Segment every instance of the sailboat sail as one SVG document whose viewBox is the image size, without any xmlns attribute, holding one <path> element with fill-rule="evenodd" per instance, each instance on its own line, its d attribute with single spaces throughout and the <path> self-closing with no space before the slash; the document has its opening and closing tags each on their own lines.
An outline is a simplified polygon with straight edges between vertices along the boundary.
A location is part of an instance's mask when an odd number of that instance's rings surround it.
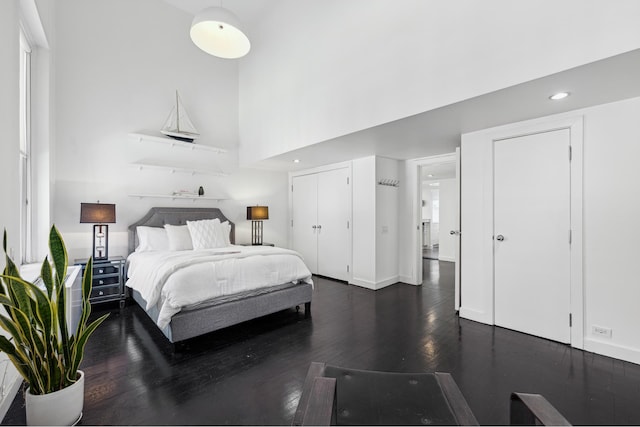
<svg viewBox="0 0 640 427">
<path fill-rule="evenodd" d="M 176 104 L 172 109 L 161 131 L 163 134 L 176 139 L 189 142 L 193 142 L 193 140 L 200 136 L 197 130 L 189 118 L 182 104 L 181 100 L 177 91 L 176 92 Z"/>
</svg>

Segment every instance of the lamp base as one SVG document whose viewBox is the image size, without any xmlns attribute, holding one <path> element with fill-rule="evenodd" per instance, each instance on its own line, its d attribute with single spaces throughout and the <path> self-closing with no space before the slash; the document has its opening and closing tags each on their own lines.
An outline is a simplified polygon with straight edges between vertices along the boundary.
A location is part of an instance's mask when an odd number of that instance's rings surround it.
<svg viewBox="0 0 640 427">
<path fill-rule="evenodd" d="M 263 221 L 252 221 L 252 242 L 251 240 L 252 245 L 262 245 L 263 243 L 262 237 L 263 235 Z"/>
<path fill-rule="evenodd" d="M 108 260 L 108 225 L 104 224 L 97 224 L 93 226 L 93 260 Z"/>
</svg>

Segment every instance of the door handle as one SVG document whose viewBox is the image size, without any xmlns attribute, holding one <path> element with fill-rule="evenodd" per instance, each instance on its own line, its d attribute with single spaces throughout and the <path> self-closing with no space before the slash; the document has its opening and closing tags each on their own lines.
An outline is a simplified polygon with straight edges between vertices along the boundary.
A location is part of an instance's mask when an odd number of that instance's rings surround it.
<svg viewBox="0 0 640 427">
<path fill-rule="evenodd" d="M 500 241 L 504 241 L 504 236 L 502 235 L 497 235 L 496 238 L 496 240 Z"/>
<path fill-rule="evenodd" d="M 312 227 L 314 230 L 318 227 L 316 225 L 312 225 Z"/>
<path fill-rule="evenodd" d="M 318 230 L 319 230 L 323 227 L 320 225 L 317 226 Z"/>
<path fill-rule="evenodd" d="M 448 233 L 451 235 L 459 235 L 462 233 L 458 230 L 452 230 Z"/>
</svg>

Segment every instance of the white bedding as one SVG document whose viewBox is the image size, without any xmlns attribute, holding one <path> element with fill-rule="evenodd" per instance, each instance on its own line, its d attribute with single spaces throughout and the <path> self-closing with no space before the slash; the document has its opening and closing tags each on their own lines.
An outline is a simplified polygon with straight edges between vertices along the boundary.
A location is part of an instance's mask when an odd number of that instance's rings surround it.
<svg viewBox="0 0 640 427">
<path fill-rule="evenodd" d="M 239 246 L 233 245 L 224 248 L 200 250 L 141 252 L 133 252 L 128 259 L 129 264 L 127 286 L 138 291 L 147 303 L 147 310 L 156 305 L 160 306 L 160 313 L 157 323 L 160 328 L 164 328 L 175 314 L 185 307 L 217 297 L 291 282 L 304 282 L 312 284 L 311 273 L 297 252 L 287 249 L 264 246 Z"/>
</svg>

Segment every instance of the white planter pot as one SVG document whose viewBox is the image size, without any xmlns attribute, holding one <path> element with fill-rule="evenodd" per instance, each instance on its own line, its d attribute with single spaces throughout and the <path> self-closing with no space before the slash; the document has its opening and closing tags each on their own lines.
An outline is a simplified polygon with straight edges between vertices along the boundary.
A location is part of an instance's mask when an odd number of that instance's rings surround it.
<svg viewBox="0 0 640 427">
<path fill-rule="evenodd" d="M 74 425 L 79 421 L 82 416 L 83 405 L 84 401 L 84 371 L 78 370 L 80 377 L 75 383 L 70 386 L 58 391 L 41 395 L 32 395 L 28 388 L 25 395 L 26 407 L 26 421 L 27 425 Z"/>
</svg>

